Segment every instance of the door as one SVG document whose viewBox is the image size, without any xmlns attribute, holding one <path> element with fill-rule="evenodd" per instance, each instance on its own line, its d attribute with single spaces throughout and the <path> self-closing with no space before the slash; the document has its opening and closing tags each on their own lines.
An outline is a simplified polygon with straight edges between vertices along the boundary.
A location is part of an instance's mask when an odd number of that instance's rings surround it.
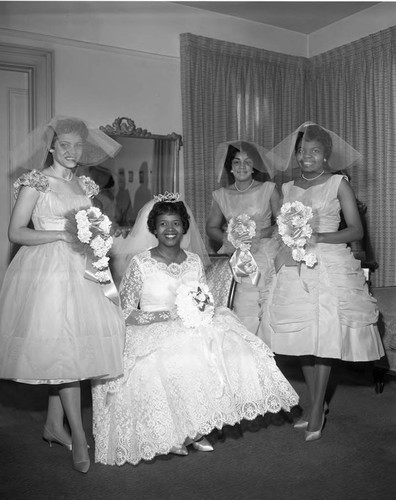
<svg viewBox="0 0 396 500">
<path fill-rule="evenodd" d="M 9 152 L 31 130 L 38 125 L 47 121 L 52 117 L 53 107 L 53 89 L 52 52 L 50 51 L 9 44 L 0 44 L 0 287 L 3 281 L 4 274 L 12 256 L 13 248 L 9 242 L 7 234 L 9 221 L 14 200 L 13 199 L 12 185 L 16 177 L 15 166 L 11 163 Z"/>
<path fill-rule="evenodd" d="M 19 139 L 25 137 L 29 130 L 29 111 L 28 78 L 27 74 L 23 72 L 0 70 L 0 128 L 1 132 L 0 137 L 0 245 L 0 284 L 2 283 L 5 272 L 10 260 L 12 248 L 7 236 L 8 224 L 11 214 L 13 202 L 12 184 L 16 177 L 14 167 L 11 163 L 9 152 L 17 143 Z"/>
</svg>

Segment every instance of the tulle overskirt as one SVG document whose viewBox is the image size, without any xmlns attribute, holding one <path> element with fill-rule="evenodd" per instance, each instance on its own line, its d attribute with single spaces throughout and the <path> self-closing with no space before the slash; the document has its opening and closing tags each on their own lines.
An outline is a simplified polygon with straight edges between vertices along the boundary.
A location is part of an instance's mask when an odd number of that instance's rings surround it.
<svg viewBox="0 0 396 500">
<path fill-rule="evenodd" d="M 15 256 L 6 273 L 0 297 L 0 378 L 13 379 L 27 383 L 59 383 L 99 377 L 113 377 L 122 373 L 122 354 L 125 328 L 121 309 L 105 297 L 100 285 L 84 278 L 85 260 L 82 256 L 72 251 L 67 243 L 59 241 L 54 243 L 22 247 Z"/>
</svg>

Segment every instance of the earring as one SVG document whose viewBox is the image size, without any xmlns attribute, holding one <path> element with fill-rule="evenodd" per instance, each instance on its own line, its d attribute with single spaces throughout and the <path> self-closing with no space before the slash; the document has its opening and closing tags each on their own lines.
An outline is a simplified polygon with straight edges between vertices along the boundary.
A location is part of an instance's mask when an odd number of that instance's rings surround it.
<svg viewBox="0 0 396 500">
<path fill-rule="evenodd" d="M 324 162 L 327 162 L 327 160 L 328 159 L 324 158 Z"/>
<path fill-rule="evenodd" d="M 49 149 L 49 152 L 53 153 L 54 151 L 54 149 Z"/>
</svg>

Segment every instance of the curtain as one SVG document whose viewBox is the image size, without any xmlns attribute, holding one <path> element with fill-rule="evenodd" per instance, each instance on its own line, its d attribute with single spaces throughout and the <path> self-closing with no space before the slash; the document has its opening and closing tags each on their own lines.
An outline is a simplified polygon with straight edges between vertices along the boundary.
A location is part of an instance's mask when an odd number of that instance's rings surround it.
<svg viewBox="0 0 396 500">
<path fill-rule="evenodd" d="M 153 184 L 154 190 L 154 194 L 164 193 L 165 191 L 172 192 L 176 190 L 175 180 L 176 174 L 175 154 L 176 146 L 176 142 L 168 139 L 160 139 L 156 138 L 154 141 L 154 157 L 153 164 L 154 180 Z"/>
<path fill-rule="evenodd" d="M 181 34 L 181 77 L 183 120 L 185 186 L 186 198 L 196 216 L 201 233 L 205 235 L 205 224 L 210 208 L 213 190 L 217 188 L 215 176 L 214 157 L 216 146 L 223 141 L 237 139 L 254 140 L 268 149 L 275 145 L 304 121 L 311 120 L 333 130 L 363 154 L 363 163 L 351 170 L 351 183 L 358 199 L 366 205 L 367 236 L 379 267 L 372 276 L 373 286 L 396 286 L 396 280 L 396 102 L 396 72 L 395 49 L 396 26 L 309 59 L 285 55 L 255 48 L 188 34 Z M 285 180 L 281 177 L 275 180 L 279 183 Z"/>
<path fill-rule="evenodd" d="M 181 46 L 181 80 L 182 94 L 185 196 L 196 218 L 201 234 L 205 236 L 205 225 L 211 204 L 213 190 L 219 187 L 216 183 L 214 164 L 216 146 L 223 141 L 242 139 L 254 141 L 269 149 L 306 119 L 306 93 L 305 78 L 308 60 L 306 58 L 291 56 L 190 34 L 182 34 L 180 38 Z"/>
<path fill-rule="evenodd" d="M 372 276 L 373 286 L 396 286 L 396 81 L 396 59 L 395 54 L 396 26 L 309 59 L 307 82 L 309 86 L 309 115 L 312 120 L 336 132 L 363 154 L 363 163 L 350 171 L 351 183 L 358 199 L 367 205 L 366 217 L 368 237 L 372 247 L 374 260 L 380 265 Z"/>
</svg>

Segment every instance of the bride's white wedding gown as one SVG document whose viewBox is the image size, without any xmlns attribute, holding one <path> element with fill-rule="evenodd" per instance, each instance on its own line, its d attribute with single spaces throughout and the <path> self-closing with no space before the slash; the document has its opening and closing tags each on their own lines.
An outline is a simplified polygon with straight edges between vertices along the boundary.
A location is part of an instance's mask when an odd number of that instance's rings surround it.
<svg viewBox="0 0 396 500">
<path fill-rule="evenodd" d="M 218 308 L 210 326 L 188 328 L 178 319 L 127 327 L 126 342 L 124 353 L 124 376 L 106 383 L 95 382 L 93 389 L 93 429 L 95 441 L 95 460 L 100 463 L 121 465 L 127 462 L 136 464 L 142 459 L 149 460 L 156 456 L 169 453 L 172 447 L 181 446 L 187 437 L 194 438 L 198 433 L 205 435 L 228 424 L 233 425 L 243 419 L 252 419 L 267 412 L 277 413 L 282 409 L 289 410 L 298 403 L 298 396 L 276 365 L 272 352 L 261 340 L 247 330 L 232 312 L 225 308 Z M 133 257 L 121 285 L 120 293 L 125 319 L 140 306 L 142 321 L 146 321 L 151 312 L 174 309 L 177 288 L 192 281 L 205 281 L 202 264 L 197 254 L 186 252 L 188 258 L 180 264 L 165 265 L 153 259 L 149 250 Z"/>
</svg>

